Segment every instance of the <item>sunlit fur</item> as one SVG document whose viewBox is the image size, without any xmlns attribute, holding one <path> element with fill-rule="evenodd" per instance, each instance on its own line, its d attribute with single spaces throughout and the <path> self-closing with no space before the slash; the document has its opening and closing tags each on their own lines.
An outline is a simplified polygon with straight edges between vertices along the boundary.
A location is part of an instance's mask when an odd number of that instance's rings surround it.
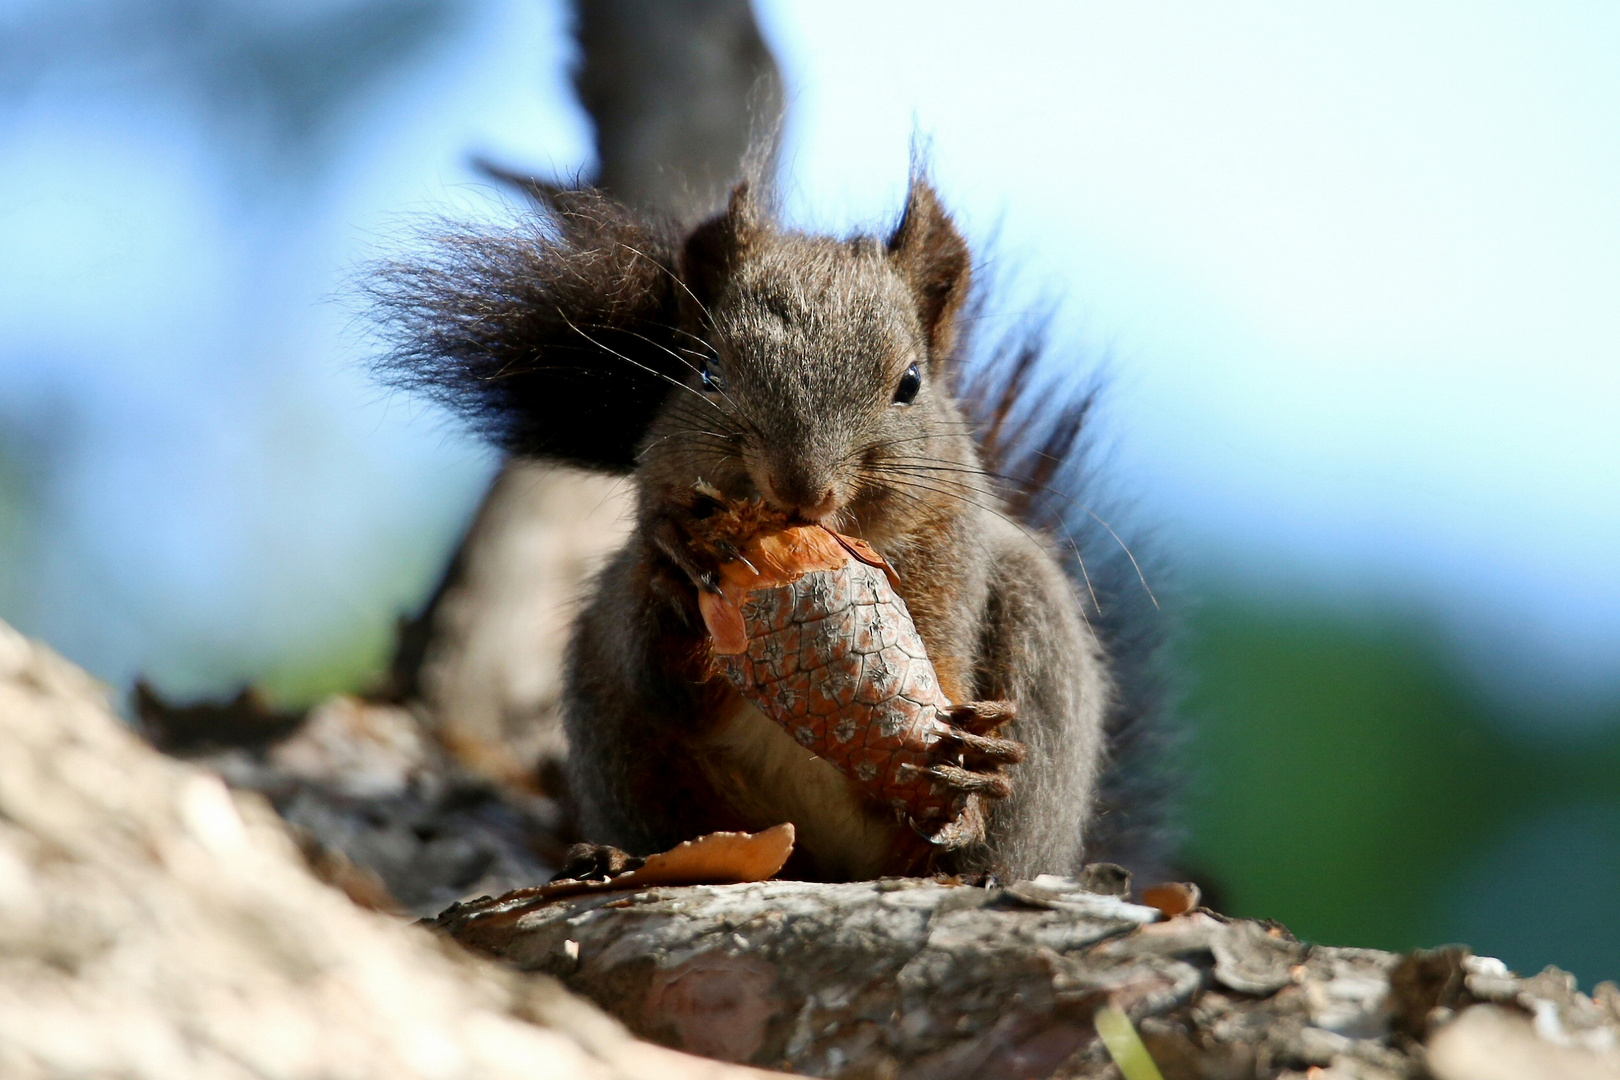
<svg viewBox="0 0 1620 1080">
<path fill-rule="evenodd" d="M 886 548 L 959 513 L 963 499 L 981 494 L 973 435 L 951 392 L 947 358 L 932 355 L 908 288 L 885 249 L 869 239 L 850 241 L 774 232 L 755 237 L 744 260 L 704 316 L 688 348 L 694 363 L 684 393 L 675 393 L 651 427 L 641 453 L 642 499 L 648 511 L 703 482 L 730 498 L 760 497 L 788 511 L 821 510 L 829 523 Z M 895 404 L 895 389 L 914 362 L 925 370 L 921 389 L 910 404 Z M 919 520 L 917 496 L 930 473 L 944 478 L 926 498 L 927 515 Z M 706 361 L 720 373 L 720 390 L 705 392 L 698 369 Z"/>
<path fill-rule="evenodd" d="M 958 397 L 970 279 L 970 252 L 929 185 L 915 179 L 900 224 L 886 237 L 827 238 L 781 229 L 745 184 L 724 213 L 688 232 L 642 221 L 595 195 L 563 196 L 549 220 L 521 235 L 461 234 L 426 258 L 386 267 L 374 291 L 395 345 L 388 364 L 397 382 L 434 391 L 515 452 L 635 474 L 639 528 L 594 584 L 571 647 L 566 702 L 570 778 L 587 838 L 646 854 L 710 829 L 765 827 L 792 813 L 809 839 L 793 872 L 831 878 L 884 871 L 894 819 L 773 732 L 745 726 L 770 723 L 704 676 L 701 624 L 692 601 L 710 568 L 681 545 L 682 522 L 711 511 L 717 499 L 759 498 L 787 512 L 862 536 L 889 558 L 945 691 L 956 701 L 1013 700 L 1019 717 L 1007 733 L 1029 746 L 1028 759 L 1011 768 L 1012 795 L 992 804 L 986 845 L 948 857 L 938 868 L 989 869 L 1017 876 L 1075 870 L 1086 838 L 1092 854 L 1151 868 L 1157 831 L 1156 790 L 1121 774 L 1154 772 L 1143 735 L 1160 709 L 1151 657 L 1156 643 L 1122 559 L 1096 542 L 1110 527 L 1087 501 L 1090 478 L 1076 450 L 1088 397 L 1043 404 L 1031 385 L 1035 351 L 1016 352 Z M 908 405 L 893 399 L 910 365 L 921 365 L 922 387 Z"/>
</svg>

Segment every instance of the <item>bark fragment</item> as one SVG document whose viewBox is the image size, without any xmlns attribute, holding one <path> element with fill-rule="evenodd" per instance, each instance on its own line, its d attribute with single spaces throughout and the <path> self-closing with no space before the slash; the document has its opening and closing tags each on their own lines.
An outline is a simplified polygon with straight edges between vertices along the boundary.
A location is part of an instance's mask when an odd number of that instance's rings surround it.
<svg viewBox="0 0 1620 1080">
<path fill-rule="evenodd" d="M 834 1077 L 964 1078 L 1119 1077 L 1093 1025 L 1098 1008 L 1110 1004 L 1130 1018 L 1166 1080 L 1415 1080 L 1432 1075 L 1440 1080 L 1603 1077 L 1620 1068 L 1620 993 L 1605 984 L 1595 999 L 1579 993 L 1561 971 L 1521 980 L 1495 961 L 1457 951 L 1445 954 L 1458 979 L 1414 979 L 1438 954 L 1399 955 L 1300 943 L 1272 923 L 1224 919 L 1202 909 L 1173 918 L 1061 878 L 1043 877 L 1000 888 L 907 878 L 838 885 L 792 882 L 629 890 L 547 903 L 520 896 L 458 905 L 431 924 L 468 946 L 527 970 L 553 974 L 643 1035 L 668 1045 L 800 1074 Z M 1494 1049 L 1524 1072 L 1467 1072 Z M 1428 1006 L 1416 1032 L 1405 1018 L 1418 998 L 1449 1002 Z"/>
</svg>

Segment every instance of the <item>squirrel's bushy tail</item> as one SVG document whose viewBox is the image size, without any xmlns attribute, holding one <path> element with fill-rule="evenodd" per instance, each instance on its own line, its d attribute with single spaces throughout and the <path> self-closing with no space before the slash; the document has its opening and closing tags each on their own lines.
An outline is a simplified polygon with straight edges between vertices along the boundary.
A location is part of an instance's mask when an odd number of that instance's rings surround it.
<svg viewBox="0 0 1620 1080">
<path fill-rule="evenodd" d="M 974 426 L 987 471 L 998 481 L 1012 517 L 1051 538 L 1076 591 L 1089 626 L 1107 654 L 1115 694 L 1104 723 L 1109 749 L 1086 839 L 1086 860 L 1123 864 L 1143 881 L 1163 880 L 1170 872 L 1174 843 L 1168 818 L 1174 783 L 1171 687 L 1163 664 L 1168 622 L 1156 596 L 1161 570 L 1138 531 L 1127 529 L 1118 516 L 1129 509 L 1105 489 L 1094 468 L 1088 420 L 1100 388 L 1096 379 L 1073 390 L 1057 386 L 1039 370 L 1047 349 L 1046 323 L 1037 320 L 995 340 L 968 342 L 962 354 L 969 359 L 957 393 Z M 971 327 L 983 326 L 983 295 L 963 323 Z"/>
<path fill-rule="evenodd" d="M 693 363 L 677 328 L 679 230 L 674 224 L 635 213 L 595 191 L 553 192 L 547 205 L 521 217 L 515 227 L 500 228 L 448 223 L 423 235 L 420 252 L 373 267 L 362 288 L 383 347 L 376 373 L 388 385 L 422 394 L 461 415 L 480 433 L 507 451 L 622 475 L 634 469 L 637 443 L 673 386 L 688 377 Z"/>
</svg>

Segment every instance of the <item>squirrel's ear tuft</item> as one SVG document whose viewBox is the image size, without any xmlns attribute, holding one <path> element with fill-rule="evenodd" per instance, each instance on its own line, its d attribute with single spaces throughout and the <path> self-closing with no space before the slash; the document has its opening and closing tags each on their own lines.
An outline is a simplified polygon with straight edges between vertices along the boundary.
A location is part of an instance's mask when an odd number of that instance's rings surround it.
<svg viewBox="0 0 1620 1080">
<path fill-rule="evenodd" d="M 933 357 L 947 356 L 956 343 L 956 317 L 968 293 L 971 271 L 971 257 L 968 246 L 926 179 L 916 176 L 911 183 L 904 215 L 888 241 L 888 251 L 912 290 Z"/>
<path fill-rule="evenodd" d="M 733 188 L 726 210 L 698 225 L 688 237 L 681 258 L 682 275 L 694 299 L 706 308 L 711 306 L 723 292 L 730 276 L 762 230 L 762 212 L 749 182 L 745 181 Z"/>
</svg>

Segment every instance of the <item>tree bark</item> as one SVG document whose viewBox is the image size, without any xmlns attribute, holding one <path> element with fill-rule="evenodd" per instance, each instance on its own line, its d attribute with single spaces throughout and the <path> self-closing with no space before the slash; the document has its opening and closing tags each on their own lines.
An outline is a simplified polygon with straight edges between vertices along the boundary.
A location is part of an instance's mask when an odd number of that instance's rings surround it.
<svg viewBox="0 0 1620 1080">
<path fill-rule="evenodd" d="M 1271 923 L 1226 919 L 1202 910 L 1172 918 L 1062 879 L 1044 878 L 1002 888 L 905 879 L 835 885 L 788 882 L 650 889 L 544 900 L 531 891 L 455 906 L 431 924 L 463 944 L 527 971 L 552 974 L 651 1040 L 697 1053 L 806 1075 L 922 1079 L 1120 1076 L 1097 1032 L 1098 1010 L 1110 1005 L 1129 1017 L 1166 1080 L 1227 1080 L 1231 1078 L 1507 1080 L 1620 1076 L 1620 991 L 1605 983 L 1593 999 L 1575 992 L 1572 978 L 1552 969 L 1532 979 L 1513 978 L 1498 962 L 1455 949 L 1403 956 L 1372 950 L 1307 945 Z"/>
<path fill-rule="evenodd" d="M 753 143 L 772 149 L 784 105 L 780 74 L 754 20 L 749 0 L 576 0 L 576 32 L 582 53 L 574 84 L 595 125 L 599 168 L 595 183 L 627 204 L 691 220 L 716 210 L 737 179 L 739 166 Z"/>
<path fill-rule="evenodd" d="M 229 791 L 214 772 L 158 755 L 123 726 L 85 673 L 0 625 L 0 1074 L 8 1077 L 274 1078 L 731 1077 L 738 1069 L 674 1050 L 830 1078 L 1120 1077 L 1110 1046 L 1126 1055 L 1132 1023 L 1164 1080 L 1420 1080 L 1620 1080 L 1620 988 L 1602 983 L 1589 998 L 1556 968 L 1524 980 L 1460 948 L 1408 955 L 1300 944 L 1276 926 L 1197 911 L 1173 918 L 1058 878 L 987 887 L 912 878 L 835 885 L 785 881 L 599 891 L 546 901 L 532 888 L 451 907 L 432 925 L 500 966 L 440 947 L 422 929 L 357 906 L 312 875 L 284 826 L 256 794 Z M 361 794 L 421 766 L 390 720 L 338 702 L 268 751 L 276 768 Z M 668 1050 L 640 1043 L 557 980 Z M 1120 891 L 1124 883 L 1094 867 L 1087 883 Z M 355 870 L 338 862 L 321 868 L 338 880 Z M 1139 1058 L 1126 1080 L 1152 1080 Z"/>
<path fill-rule="evenodd" d="M 0 623 L 0 1075 L 10 1079 L 116 1077 L 132 1080 L 402 1080 L 725 1079 L 759 1074 L 636 1042 L 621 1026 L 544 976 L 526 976 L 451 949 L 416 926 L 360 908 L 312 875 L 281 821 L 258 795 L 229 791 L 215 773 L 162 756 L 143 743 L 108 707 L 104 689 L 77 668 Z"/>
</svg>

